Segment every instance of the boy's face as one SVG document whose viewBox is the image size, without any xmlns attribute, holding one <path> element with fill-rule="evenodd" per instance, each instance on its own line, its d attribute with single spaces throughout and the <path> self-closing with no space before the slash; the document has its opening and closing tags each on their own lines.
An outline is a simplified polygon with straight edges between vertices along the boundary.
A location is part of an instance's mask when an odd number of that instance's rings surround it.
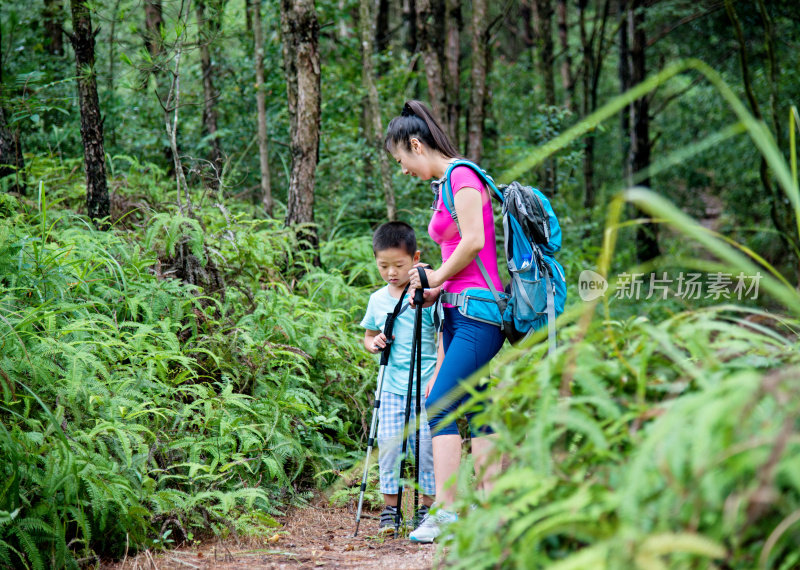
<svg viewBox="0 0 800 570">
<path fill-rule="evenodd" d="M 402 288 L 409 282 L 409 272 L 419 260 L 420 254 L 418 250 L 412 257 L 404 248 L 390 248 L 375 252 L 376 263 L 382 278 L 391 285 Z"/>
</svg>

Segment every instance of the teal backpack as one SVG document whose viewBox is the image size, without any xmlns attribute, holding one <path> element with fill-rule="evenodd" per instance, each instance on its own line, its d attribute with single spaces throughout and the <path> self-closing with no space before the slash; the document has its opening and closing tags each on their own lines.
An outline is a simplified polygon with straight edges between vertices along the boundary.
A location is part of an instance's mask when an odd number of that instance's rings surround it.
<svg viewBox="0 0 800 570">
<path fill-rule="evenodd" d="M 464 316 L 499 326 L 511 343 L 516 343 L 547 324 L 550 353 L 554 352 L 556 345 L 555 319 L 563 312 L 566 298 L 566 285 L 563 268 L 553 256 L 561 247 L 561 231 L 559 223 L 548 198 L 537 189 L 514 182 L 508 185 L 496 186 L 492 178 L 476 164 L 466 160 L 460 160 L 451 164 L 446 172 L 442 193 L 443 203 L 461 232 L 455 209 L 450 177 L 451 171 L 458 166 L 466 166 L 475 171 L 502 205 L 505 256 L 511 281 L 504 291 L 497 291 L 485 267 L 478 256 L 475 260 L 489 289 L 471 288 L 456 294 L 444 292 L 440 301 L 456 306 Z"/>
</svg>

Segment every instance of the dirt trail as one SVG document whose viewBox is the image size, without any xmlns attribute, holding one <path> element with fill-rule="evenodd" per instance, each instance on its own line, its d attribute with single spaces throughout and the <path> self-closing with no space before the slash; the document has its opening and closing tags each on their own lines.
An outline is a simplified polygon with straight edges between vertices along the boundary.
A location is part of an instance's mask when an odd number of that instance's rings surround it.
<svg viewBox="0 0 800 570">
<path fill-rule="evenodd" d="M 404 538 L 381 538 L 377 536 L 377 519 L 362 517 L 359 537 L 353 538 L 354 514 L 346 509 L 310 507 L 292 510 L 282 521 L 283 525 L 271 536 L 241 540 L 231 539 L 204 544 L 194 547 L 184 547 L 158 554 L 147 552 L 114 564 L 105 564 L 100 567 L 107 570 L 122 570 L 257 569 L 300 569 L 323 568 L 420 570 L 432 568 L 436 549 L 435 545 L 421 545 L 412 543 Z M 370 517 L 376 517 L 377 513 L 364 513 Z"/>
</svg>

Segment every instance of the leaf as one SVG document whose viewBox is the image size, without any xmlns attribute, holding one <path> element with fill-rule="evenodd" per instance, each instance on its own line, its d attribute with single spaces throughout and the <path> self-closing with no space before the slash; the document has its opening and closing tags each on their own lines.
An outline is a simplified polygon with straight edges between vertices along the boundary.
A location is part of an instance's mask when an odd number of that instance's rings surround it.
<svg viewBox="0 0 800 570">
<path fill-rule="evenodd" d="M 609 546 L 605 543 L 601 543 L 585 548 L 581 549 L 578 553 L 574 554 L 563 560 L 552 563 L 548 565 L 548 570 L 583 570 L 591 568 L 593 570 L 605 570 L 607 567 L 606 559 L 607 560 Z"/>
<path fill-rule="evenodd" d="M 21 507 L 11 512 L 0 510 L 0 526 L 7 524 L 15 519 L 19 514 L 21 510 Z"/>
<path fill-rule="evenodd" d="M 653 557 L 679 553 L 689 553 L 716 559 L 725 558 L 727 551 L 723 546 L 701 535 L 690 533 L 662 533 L 649 536 L 642 542 L 637 550 L 637 556 Z"/>
</svg>

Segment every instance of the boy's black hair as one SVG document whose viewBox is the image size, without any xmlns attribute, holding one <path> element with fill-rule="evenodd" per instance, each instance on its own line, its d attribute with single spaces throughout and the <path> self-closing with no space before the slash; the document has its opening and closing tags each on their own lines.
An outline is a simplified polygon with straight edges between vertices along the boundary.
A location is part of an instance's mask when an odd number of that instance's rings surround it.
<svg viewBox="0 0 800 570">
<path fill-rule="evenodd" d="M 387 249 L 394 248 L 404 249 L 409 255 L 413 257 L 417 250 L 416 236 L 413 228 L 408 224 L 404 222 L 395 221 L 382 224 L 376 229 L 373 235 L 373 252 L 376 253 Z"/>
</svg>

